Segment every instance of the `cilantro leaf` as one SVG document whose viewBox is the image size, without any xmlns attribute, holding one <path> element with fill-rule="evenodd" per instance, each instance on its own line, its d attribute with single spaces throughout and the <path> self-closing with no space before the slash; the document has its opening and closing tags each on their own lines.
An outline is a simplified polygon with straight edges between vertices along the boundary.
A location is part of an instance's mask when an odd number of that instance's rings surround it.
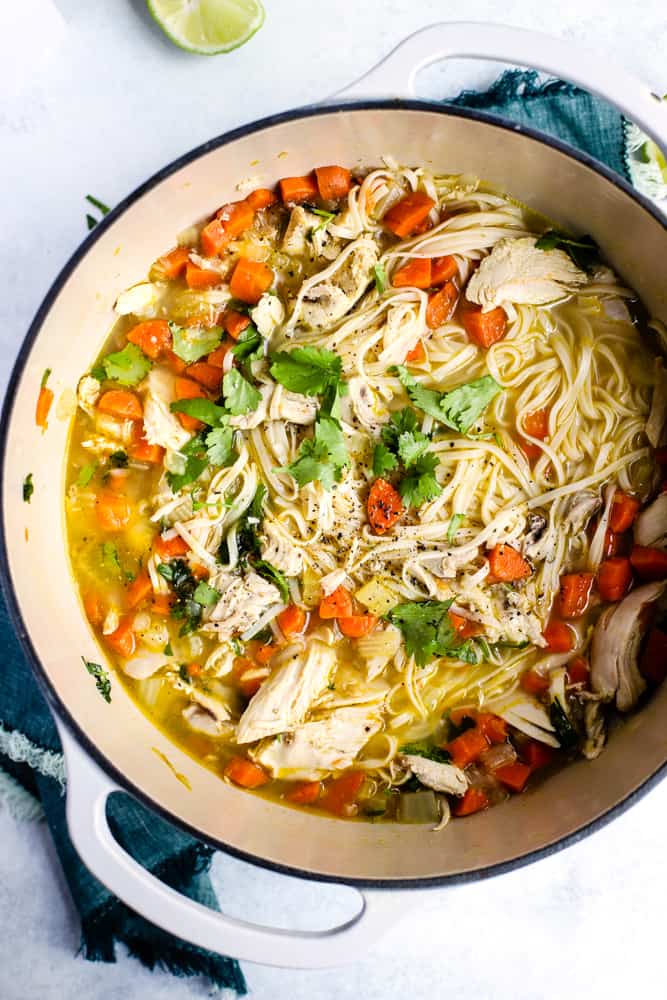
<svg viewBox="0 0 667 1000">
<path fill-rule="evenodd" d="M 101 548 L 101 563 L 103 568 L 115 575 L 122 575 L 122 570 L 120 560 L 117 548 L 115 544 L 111 542 L 103 542 Z"/>
<path fill-rule="evenodd" d="M 592 272 L 594 264 L 599 260 L 599 248 L 591 236 L 587 235 L 575 239 L 562 232 L 555 230 L 548 230 L 535 243 L 535 248 L 546 251 L 560 249 L 568 255 L 575 265 L 588 274 Z"/>
<path fill-rule="evenodd" d="M 207 435 L 205 439 L 208 459 L 212 465 L 221 466 L 231 465 L 237 455 L 233 445 L 234 429 L 228 426 L 224 425 L 222 426 L 213 428 Z"/>
<path fill-rule="evenodd" d="M 398 443 L 398 455 L 405 466 L 408 467 L 416 463 L 419 459 L 423 457 L 428 449 L 430 442 L 428 438 L 420 432 L 404 432 L 399 436 Z"/>
<path fill-rule="evenodd" d="M 100 200 L 93 196 L 88 194 L 84 197 L 90 204 L 96 208 L 101 212 L 103 216 L 110 212 L 110 208 L 104 203 Z"/>
<path fill-rule="evenodd" d="M 239 558 L 243 562 L 250 556 L 259 557 L 261 549 L 257 530 L 263 519 L 263 503 L 268 491 L 263 483 L 258 485 L 252 501 L 237 523 L 236 532 L 236 542 Z M 221 541 L 218 551 L 218 559 L 225 564 L 230 561 L 229 549 L 226 536 Z"/>
<path fill-rule="evenodd" d="M 112 468 L 127 468 L 129 463 L 128 454 L 122 450 L 117 450 L 109 455 L 109 463 Z"/>
<path fill-rule="evenodd" d="M 434 390 L 427 389 L 415 379 L 405 366 L 396 366 L 396 372 L 411 401 L 425 413 L 432 416 L 439 421 L 443 421 L 443 416 L 440 406 L 443 394 Z"/>
<path fill-rule="evenodd" d="M 40 384 L 40 388 L 44 388 L 47 386 L 48 380 L 52 372 L 52 368 L 46 368 L 42 376 Z"/>
<path fill-rule="evenodd" d="M 126 386 L 135 386 L 145 377 L 152 367 L 152 363 L 135 344 L 129 343 L 121 350 L 108 355 L 101 361 L 101 365 L 104 369 L 107 378 Z"/>
<path fill-rule="evenodd" d="M 496 395 L 502 391 L 500 386 L 490 375 L 465 383 L 446 393 L 442 393 L 424 388 L 404 366 L 397 366 L 396 371 L 412 402 L 426 413 L 460 433 L 466 434 Z"/>
<path fill-rule="evenodd" d="M 256 328 L 253 324 L 249 324 L 240 334 L 236 343 L 231 350 L 232 354 L 236 357 L 241 367 L 247 376 L 250 378 L 249 363 L 255 360 L 261 360 L 264 356 L 264 340 Z"/>
<path fill-rule="evenodd" d="M 382 442 L 395 454 L 398 450 L 398 441 L 401 435 L 405 433 L 413 433 L 418 429 L 419 421 L 415 410 L 410 407 L 406 407 L 400 411 L 391 414 L 390 422 L 383 427 L 381 434 Z"/>
<path fill-rule="evenodd" d="M 432 453 L 422 454 L 422 455 L 407 468 L 406 474 L 399 483 L 399 491 L 405 504 L 409 506 L 419 507 L 424 503 L 437 497 L 442 493 L 442 488 L 436 479 L 435 472 L 439 464 L 438 456 Z"/>
<path fill-rule="evenodd" d="M 437 746 L 428 744 L 424 742 L 416 742 L 404 745 L 399 748 L 400 753 L 408 755 L 418 756 L 441 763 L 447 763 L 451 761 L 451 755 L 448 751 Z"/>
<path fill-rule="evenodd" d="M 324 394 L 332 385 L 337 386 L 342 377 L 342 360 L 335 352 L 322 348 L 308 346 L 293 349 L 289 352 L 281 352 L 271 355 L 271 363 L 270 372 L 274 379 L 291 391 L 312 396 Z"/>
<path fill-rule="evenodd" d="M 298 458 L 290 465 L 279 470 L 288 472 L 301 487 L 312 481 L 319 481 L 324 489 L 331 490 L 336 482 L 340 481 L 343 468 L 349 464 L 349 458 L 340 424 L 334 417 L 320 415 L 316 423 L 314 438 L 304 440 L 301 445 Z"/>
<path fill-rule="evenodd" d="M 169 486 L 173 493 L 177 493 L 185 486 L 195 482 L 206 468 L 209 460 L 202 436 L 197 434 L 181 449 L 181 453 L 186 457 L 185 469 L 181 474 L 167 471 L 166 476 Z"/>
<path fill-rule="evenodd" d="M 82 467 L 80 470 L 76 481 L 78 486 L 85 487 L 90 483 L 98 467 L 98 463 L 91 463 Z"/>
<path fill-rule="evenodd" d="M 252 563 L 253 567 L 257 573 L 265 579 L 274 584 L 278 589 L 283 602 L 288 603 L 290 599 L 290 594 L 288 582 L 284 574 L 277 569 L 269 562 L 260 559 Z"/>
<path fill-rule="evenodd" d="M 453 544 L 455 540 L 458 529 L 461 524 L 465 519 L 465 514 L 455 513 L 452 517 L 449 524 L 447 534 L 447 540 L 449 544 Z"/>
<path fill-rule="evenodd" d="M 266 486 L 262 483 L 260 483 L 257 488 L 255 494 L 248 510 L 249 516 L 258 519 L 256 520 L 261 520 L 263 516 L 263 507 L 264 501 L 268 493 Z"/>
<path fill-rule="evenodd" d="M 233 368 L 224 375 L 222 387 L 226 405 L 232 415 L 237 416 L 256 410 L 262 398 L 261 393 L 243 377 L 237 369 Z"/>
<path fill-rule="evenodd" d="M 187 399 L 176 400 L 170 404 L 170 411 L 178 413 L 183 413 L 213 427 L 218 426 L 222 420 L 227 414 L 225 408 L 216 404 L 209 400 L 204 398 L 185 398 Z"/>
<path fill-rule="evenodd" d="M 193 600 L 204 606 L 209 606 L 215 604 L 220 598 L 220 592 L 215 588 L 211 586 L 205 581 L 201 580 L 197 585 L 192 595 Z"/>
<path fill-rule="evenodd" d="M 88 672 L 95 680 L 97 690 L 107 703 L 111 703 L 111 684 L 108 672 L 99 664 L 85 659 L 85 657 L 81 658 Z"/>
<path fill-rule="evenodd" d="M 201 622 L 202 612 L 202 604 L 194 597 L 199 586 L 187 562 L 182 559 L 173 559 L 168 564 L 162 563 L 157 566 L 157 570 L 163 578 L 169 582 L 178 599 L 171 609 L 171 616 L 183 622 L 178 634 L 183 636 L 195 631 Z"/>
<path fill-rule="evenodd" d="M 385 269 L 383 264 L 379 263 L 374 266 L 374 277 L 376 289 L 379 295 L 383 294 L 386 289 L 388 281 Z"/>
<path fill-rule="evenodd" d="M 34 474 L 30 473 L 24 479 L 22 487 L 22 493 L 23 501 L 29 503 L 34 492 L 33 475 Z"/>
<path fill-rule="evenodd" d="M 213 351 L 221 343 L 223 332 L 221 327 L 212 327 L 207 329 L 195 327 L 182 327 L 170 322 L 169 326 L 172 336 L 172 350 L 180 358 L 188 364 L 196 361 Z"/>
<path fill-rule="evenodd" d="M 380 443 L 376 445 L 373 456 L 373 462 L 372 466 L 373 474 L 377 477 L 384 477 L 386 473 L 397 468 L 398 464 L 397 458 L 389 449 L 386 445 Z"/>
<path fill-rule="evenodd" d="M 442 601 L 411 602 L 399 605 L 388 614 L 388 619 L 402 631 L 407 653 L 414 656 L 417 664 L 423 666 L 435 657 L 445 656 L 469 663 L 480 663 L 481 653 L 475 643 L 469 639 L 460 643 L 450 617 L 449 612 L 452 600 Z"/>
</svg>

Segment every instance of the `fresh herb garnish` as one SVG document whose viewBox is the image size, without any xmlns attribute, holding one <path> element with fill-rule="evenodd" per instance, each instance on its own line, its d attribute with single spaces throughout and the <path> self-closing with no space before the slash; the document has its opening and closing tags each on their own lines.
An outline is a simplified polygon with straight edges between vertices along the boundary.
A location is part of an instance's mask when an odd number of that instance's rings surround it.
<svg viewBox="0 0 667 1000">
<path fill-rule="evenodd" d="M 106 378 L 126 386 L 133 386 L 139 383 L 148 373 L 152 367 L 152 363 L 134 343 L 128 343 L 122 350 L 108 355 L 101 362 Z"/>
<path fill-rule="evenodd" d="M 408 755 L 419 756 L 440 763 L 449 763 L 451 760 L 451 754 L 446 750 L 434 745 L 419 742 L 404 745 L 400 747 L 400 753 Z"/>
<path fill-rule="evenodd" d="M 374 277 L 376 289 L 381 296 L 387 288 L 388 281 L 385 269 L 383 264 L 379 263 L 374 266 Z"/>
<path fill-rule="evenodd" d="M 239 520 L 236 533 L 236 543 L 240 562 L 245 562 L 251 556 L 259 558 L 261 549 L 257 530 L 263 518 L 263 505 L 267 492 L 265 485 L 260 483 L 249 507 Z M 218 551 L 218 559 L 224 563 L 229 562 L 230 556 L 226 538 L 223 538 Z"/>
<path fill-rule="evenodd" d="M 571 723 L 559 700 L 556 697 L 551 703 L 549 711 L 550 722 L 553 726 L 560 744 L 564 750 L 570 750 L 575 748 L 579 742 L 579 735 Z"/>
<path fill-rule="evenodd" d="M 270 356 L 271 365 L 270 372 L 274 379 L 290 391 L 311 396 L 323 395 L 332 388 L 339 389 L 342 378 L 342 359 L 335 352 L 322 348 L 308 346 L 293 349 L 289 352 L 279 352 Z"/>
<path fill-rule="evenodd" d="M 167 481 L 171 490 L 175 494 L 188 485 L 196 481 L 207 466 L 209 460 L 203 437 L 196 434 L 181 450 L 181 454 L 186 458 L 185 467 L 183 473 L 166 472 Z"/>
<path fill-rule="evenodd" d="M 537 249 L 547 251 L 559 249 L 565 252 L 577 267 L 590 275 L 599 259 L 599 248 L 591 236 L 587 235 L 575 239 L 562 232 L 552 229 L 544 233 L 534 244 Z"/>
<path fill-rule="evenodd" d="M 77 477 L 77 485 L 83 487 L 89 485 L 98 467 L 98 463 L 90 463 L 81 468 Z"/>
<path fill-rule="evenodd" d="M 288 603 L 290 598 L 289 586 L 286 578 L 284 574 L 273 566 L 271 563 L 261 559 L 252 562 L 252 567 L 258 574 L 278 588 L 283 602 Z"/>
<path fill-rule="evenodd" d="M 211 464 L 217 466 L 227 466 L 232 464 L 236 457 L 236 453 L 233 446 L 233 442 L 234 432 L 233 428 L 225 424 L 210 430 L 205 439 L 208 459 Z"/>
<path fill-rule="evenodd" d="M 238 369 L 233 368 L 223 377 L 222 389 L 226 406 L 232 415 L 237 416 L 256 410 L 262 398 L 261 394 L 250 382 L 245 379 Z"/>
<path fill-rule="evenodd" d="M 398 466 L 398 459 L 389 449 L 385 444 L 379 442 L 374 449 L 372 466 L 373 472 L 376 477 L 383 477 L 389 472 L 395 470 Z"/>
<path fill-rule="evenodd" d="M 225 408 L 212 402 L 211 400 L 203 398 L 187 398 L 174 401 L 170 405 L 170 411 L 177 413 L 183 413 L 200 421 L 212 427 L 217 427 L 224 418 L 228 417 Z"/>
<path fill-rule="evenodd" d="M 231 350 L 246 378 L 251 379 L 250 361 L 261 360 L 264 356 L 264 340 L 257 329 L 253 324 L 249 324 L 240 334 L 236 343 Z"/>
<path fill-rule="evenodd" d="M 22 489 L 23 502 L 30 503 L 34 491 L 33 474 L 29 472 L 26 476 L 23 482 Z"/>
<path fill-rule="evenodd" d="M 86 199 L 92 206 L 96 208 L 101 212 L 103 216 L 108 214 L 110 212 L 110 208 L 104 203 L 100 200 L 94 196 L 87 194 Z"/>
<path fill-rule="evenodd" d="M 203 606 L 194 596 L 198 588 L 198 584 L 187 562 L 182 559 L 174 559 L 167 563 L 162 563 L 157 566 L 157 571 L 169 583 L 177 598 L 176 602 L 171 609 L 171 616 L 183 622 L 179 631 L 179 635 L 184 636 L 196 630 L 201 622 Z"/>
<path fill-rule="evenodd" d="M 87 660 L 82 656 L 82 660 L 89 674 L 94 677 L 97 690 L 107 703 L 111 703 L 111 684 L 109 674 L 100 664 Z"/>
<path fill-rule="evenodd" d="M 465 515 L 460 513 L 456 513 L 452 515 L 448 528 L 447 535 L 447 540 L 449 544 L 453 544 L 455 540 L 458 529 L 465 519 Z"/>
<path fill-rule="evenodd" d="M 476 663 L 480 661 L 480 651 L 470 639 L 460 643 L 448 612 L 453 600 L 442 601 L 411 602 L 398 605 L 386 617 L 402 631 L 407 653 L 414 656 L 417 664 L 423 666 L 435 657 L 445 656 L 469 663 Z"/>
<path fill-rule="evenodd" d="M 215 588 L 211 586 L 205 581 L 201 580 L 198 584 L 192 595 L 193 599 L 205 607 L 216 604 L 220 598 L 220 592 Z"/>
<path fill-rule="evenodd" d="M 322 218 L 322 222 L 313 228 L 310 232 L 317 232 L 323 229 L 336 217 L 336 213 L 327 211 L 317 208 L 310 208 L 310 212 Z"/>
<path fill-rule="evenodd" d="M 324 489 L 331 490 L 334 484 L 342 479 L 342 470 L 350 463 L 340 423 L 334 417 L 320 415 L 317 420 L 313 438 L 302 441 L 297 459 L 291 464 L 276 471 L 288 472 L 301 487 L 312 481 L 319 481 Z"/>
<path fill-rule="evenodd" d="M 120 469 L 128 467 L 129 461 L 127 453 L 122 450 L 117 450 L 109 455 L 109 463 L 112 468 L 118 468 Z"/>
<path fill-rule="evenodd" d="M 164 655 L 169 656 L 169 657 L 173 656 L 173 651 L 170 640 L 168 641 L 163 650 Z"/>
<path fill-rule="evenodd" d="M 382 441 L 375 448 L 373 458 L 373 471 L 376 476 L 382 476 L 387 472 L 402 468 L 402 477 L 399 484 L 399 491 L 404 502 L 408 506 L 419 507 L 425 502 L 439 496 L 442 491 L 434 473 L 440 463 L 436 455 L 427 451 L 431 440 L 418 429 L 418 420 L 415 411 L 408 407 L 403 410 L 392 414 L 390 421 L 382 430 Z"/>
<path fill-rule="evenodd" d="M 461 385 L 449 392 L 442 393 L 424 388 L 412 375 L 405 366 L 396 366 L 396 372 L 410 399 L 417 407 L 447 426 L 463 434 L 467 434 L 489 404 L 501 390 L 500 385 L 489 375 Z"/>
<path fill-rule="evenodd" d="M 399 483 L 399 492 L 406 506 L 420 507 L 424 503 L 434 499 L 441 494 L 442 488 L 435 477 L 435 471 L 439 465 L 439 459 L 433 452 L 421 455 L 413 461 L 406 465 L 406 473 Z"/>
<path fill-rule="evenodd" d="M 179 676 L 182 681 L 187 684 L 191 684 L 191 678 L 188 672 L 186 664 L 180 664 L 178 670 Z"/>
<path fill-rule="evenodd" d="M 219 345 L 222 339 L 223 331 L 221 327 L 202 328 L 194 327 L 181 327 L 174 323 L 168 323 L 172 336 L 172 350 L 180 358 L 188 364 L 192 363 L 207 355 Z"/>
<path fill-rule="evenodd" d="M 52 368 L 46 368 L 42 376 L 40 384 L 40 388 L 45 388 L 48 382 L 48 380 L 52 372 Z"/>
</svg>

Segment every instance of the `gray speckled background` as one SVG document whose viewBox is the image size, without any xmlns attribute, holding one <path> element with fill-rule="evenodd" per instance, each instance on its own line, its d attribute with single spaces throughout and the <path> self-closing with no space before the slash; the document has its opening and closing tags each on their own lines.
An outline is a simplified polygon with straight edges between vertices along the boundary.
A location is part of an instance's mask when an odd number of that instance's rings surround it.
<svg viewBox="0 0 667 1000">
<path fill-rule="evenodd" d="M 85 234 L 83 194 L 90 191 L 112 204 L 164 163 L 215 134 L 249 120 L 330 94 L 357 76 L 410 31 L 447 16 L 499 20 L 545 30 L 597 46 L 647 80 L 658 93 L 667 92 L 667 19 L 663 0 L 562 0 L 557 4 L 507 0 L 500 10 L 491 0 L 470 0 L 463 11 L 434 0 L 371 0 L 332 6 L 319 0 L 266 0 L 267 22 L 250 44 L 224 58 L 198 59 L 174 49 L 153 29 L 140 0 L 56 0 L 66 27 L 50 62 L 36 57 L 35 13 L 48 0 L 21 0 L 31 32 L 7 33 L 9 0 L 0 5 L 0 48 L 4 69 L 0 94 L 1 208 L 0 385 L 5 385 L 12 360 L 30 319 L 55 274 Z M 415 896 L 415 907 L 375 951 L 344 970 L 312 973 L 244 966 L 256 1000 L 335 1000 L 451 997 L 460 1000 L 609 1000 L 664 993 L 664 887 L 667 882 L 667 785 L 662 785 L 612 825 L 577 846 L 526 869 L 487 882 Z M 122 954 L 116 966 L 93 965 L 76 958 L 79 928 L 44 825 L 19 826 L 0 810 L 0 1000 L 170 1000 L 208 995 L 203 983 L 149 973 Z M 235 915 L 301 926 L 324 926 L 349 906 L 348 891 L 294 882 L 219 856 L 213 868 L 220 895 Z M 453 94 L 463 86 L 483 86 L 497 75 L 497 67 L 460 62 L 423 73 L 422 90 L 429 96 Z M 44 48 L 53 48 L 57 32 L 49 28 Z"/>
</svg>

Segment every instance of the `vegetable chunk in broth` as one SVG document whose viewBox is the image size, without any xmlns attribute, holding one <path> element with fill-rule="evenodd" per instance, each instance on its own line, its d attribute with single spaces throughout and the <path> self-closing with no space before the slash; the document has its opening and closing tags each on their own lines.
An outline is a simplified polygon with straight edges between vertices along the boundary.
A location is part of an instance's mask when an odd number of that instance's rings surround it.
<svg viewBox="0 0 667 1000">
<path fill-rule="evenodd" d="M 116 324 L 96 364 L 80 381 L 69 459 L 66 502 L 71 560 L 86 614 L 115 672 L 139 705 L 173 740 L 226 781 L 292 805 L 340 816 L 444 825 L 521 793 L 544 770 L 580 753 L 591 758 L 602 752 L 611 715 L 631 710 L 667 673 L 667 628 L 660 602 L 667 579 L 667 494 L 661 492 L 661 466 L 667 462 L 667 377 L 651 346 L 667 333 L 658 322 L 644 322 L 633 294 L 602 261 L 592 239 L 559 233 L 524 207 L 472 178 L 388 164 L 355 175 L 342 166 L 324 166 L 227 204 L 151 265 L 147 279 L 118 294 Z M 103 666 L 85 663 L 103 696 L 112 696 Z"/>
</svg>

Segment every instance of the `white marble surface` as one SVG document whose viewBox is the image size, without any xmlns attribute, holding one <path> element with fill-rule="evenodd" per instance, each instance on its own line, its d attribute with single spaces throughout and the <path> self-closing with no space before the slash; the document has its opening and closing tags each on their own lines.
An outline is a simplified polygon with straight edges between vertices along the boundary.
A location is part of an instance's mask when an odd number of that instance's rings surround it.
<svg viewBox="0 0 667 1000">
<path fill-rule="evenodd" d="M 6 34 L 9 3 L 0 5 L 0 51 L 14 54 L 11 86 L 6 74 L 0 94 L 1 210 L 0 385 L 4 387 L 12 360 L 32 316 L 54 276 L 85 234 L 83 195 L 90 191 L 112 204 L 170 159 L 212 136 L 251 119 L 326 96 L 356 77 L 410 31 L 453 14 L 470 19 L 493 19 L 549 31 L 596 46 L 649 81 L 657 92 L 667 92 L 667 22 L 663 0 L 562 0 L 557 4 L 537 4 L 530 0 L 507 0 L 501 8 L 490 0 L 470 0 L 464 11 L 434 0 L 369 0 L 332 6 L 319 0 L 266 0 L 268 20 L 250 44 L 226 57 L 202 59 L 180 52 L 163 39 L 146 16 L 142 0 L 56 0 L 66 24 L 58 48 L 47 57 L 57 30 L 40 39 L 37 59 L 25 24 L 18 37 Z M 506 1000 L 583 1000 L 663 993 L 664 886 L 667 876 L 664 829 L 667 818 L 667 785 L 656 789 L 617 822 L 582 843 L 539 864 L 490 881 L 423 895 L 406 923 L 360 963 L 335 972 L 301 973 L 246 965 L 249 985 L 256 1000 L 293 1000 L 454 996 Z M 183 998 L 207 995 L 204 985 L 149 973 L 123 955 L 116 966 L 93 965 L 76 958 L 78 926 L 44 825 L 18 826 L 0 811 L 0 997 L 4 1000 Z M 213 869 L 222 896 L 238 914 L 322 927 L 345 903 L 335 889 L 298 885 L 219 856 Z M 491 81 L 498 68 L 461 62 L 424 73 L 423 92 L 438 97 Z M 32 12 L 47 0 L 30 0 L 29 26 L 38 22 Z"/>
</svg>

